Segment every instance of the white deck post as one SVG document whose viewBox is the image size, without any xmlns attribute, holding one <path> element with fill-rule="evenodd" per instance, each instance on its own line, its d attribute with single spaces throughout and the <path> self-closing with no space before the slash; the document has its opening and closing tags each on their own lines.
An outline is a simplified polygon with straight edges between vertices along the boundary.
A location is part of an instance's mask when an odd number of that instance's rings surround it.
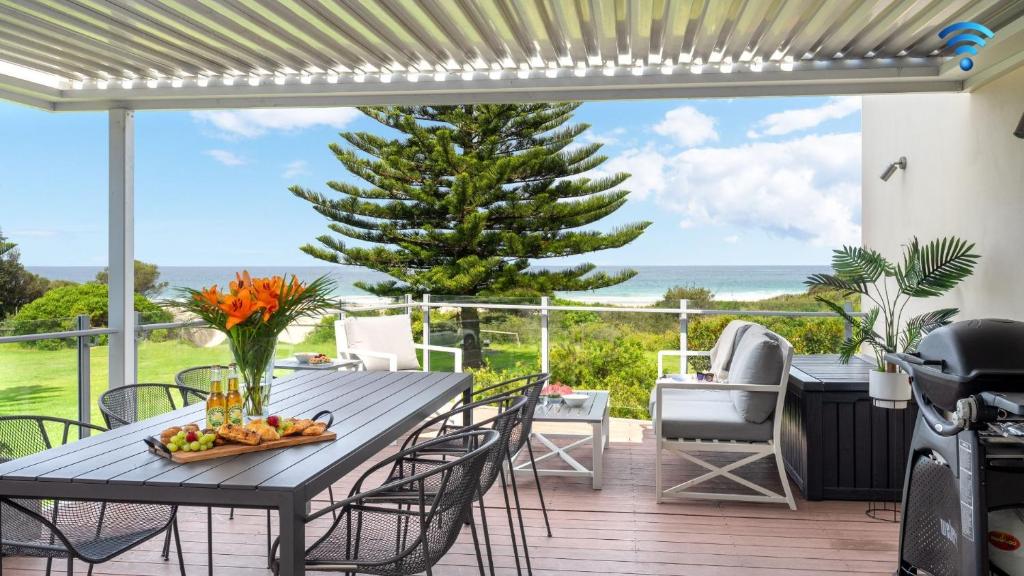
<svg viewBox="0 0 1024 576">
<path fill-rule="evenodd" d="M 422 299 L 422 341 L 424 345 L 423 356 L 423 371 L 430 371 L 430 351 L 428 348 L 430 341 L 430 307 L 429 309 L 430 298 L 430 294 L 423 294 Z"/>
<path fill-rule="evenodd" d="M 113 388 L 136 381 L 135 345 L 136 323 L 134 308 L 134 111 L 123 109 L 111 109 L 109 113 L 109 155 L 108 282 L 108 326 L 115 331 L 109 336 L 109 387 Z"/>
<path fill-rule="evenodd" d="M 680 299 L 679 330 L 680 374 L 687 374 L 688 362 L 688 299 Z"/>
<path fill-rule="evenodd" d="M 549 332 L 548 328 L 549 312 L 548 308 L 549 304 L 549 297 L 543 296 L 541 299 L 541 309 L 540 313 L 541 327 L 541 372 L 545 373 L 549 373 Z"/>
</svg>

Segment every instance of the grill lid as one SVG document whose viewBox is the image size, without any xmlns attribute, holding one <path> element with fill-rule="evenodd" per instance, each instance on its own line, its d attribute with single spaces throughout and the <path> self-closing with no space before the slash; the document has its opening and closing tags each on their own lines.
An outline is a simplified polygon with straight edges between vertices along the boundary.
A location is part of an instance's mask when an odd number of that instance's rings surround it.
<svg viewBox="0 0 1024 576">
<path fill-rule="evenodd" d="M 978 319 L 957 322 L 935 330 L 924 337 L 918 347 L 918 355 L 925 361 L 942 361 L 942 372 L 948 375 L 971 379 L 983 374 L 994 376 L 1001 372 L 1011 375 L 1020 374 L 1024 367 L 1024 322 L 1001 319 Z"/>
</svg>

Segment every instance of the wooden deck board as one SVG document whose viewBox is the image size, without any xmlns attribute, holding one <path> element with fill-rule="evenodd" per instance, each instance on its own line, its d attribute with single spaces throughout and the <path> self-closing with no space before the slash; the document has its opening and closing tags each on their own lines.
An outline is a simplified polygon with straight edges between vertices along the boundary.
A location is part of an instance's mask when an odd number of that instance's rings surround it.
<svg viewBox="0 0 1024 576">
<path fill-rule="evenodd" d="M 890 574 L 894 569 L 899 527 L 866 518 L 864 502 L 809 502 L 798 500 L 797 512 L 783 506 L 721 502 L 675 501 L 659 504 L 654 501 L 654 445 L 649 426 L 640 425 L 641 431 L 615 434 L 606 453 L 604 490 L 592 491 L 588 480 L 545 476 L 542 480 L 555 538 L 547 538 L 532 479 L 521 477 L 517 480 L 524 507 L 533 568 L 536 575 L 609 574 L 660 576 L 748 576 Z M 271 574 L 265 567 L 265 512 L 258 510 L 238 510 L 234 520 L 227 520 L 227 509 L 214 511 L 215 575 L 220 576 L 262 576 Z M 95 575 L 128 576 L 173 576 L 179 574 L 172 550 L 172 561 L 166 563 L 158 556 L 162 540 L 156 539 L 111 562 L 95 567 Z M 206 510 L 183 507 L 179 520 L 188 575 L 206 575 Z M 497 485 L 485 498 L 499 575 L 512 575 L 517 573 Z M 470 576 L 478 573 L 468 530 L 434 573 L 440 576 Z M 3 561 L 3 576 L 43 576 L 42 560 L 9 557 Z M 666 452 L 667 480 L 675 483 L 702 472 Z M 774 463 L 752 470 L 761 482 L 775 475 Z M 590 446 L 581 446 L 574 454 L 582 464 L 590 466 Z M 346 494 L 355 474 L 334 486 L 336 496 Z M 322 522 L 307 530 L 310 541 L 326 528 Z M 314 500 L 314 508 L 326 504 L 326 493 Z M 63 574 L 64 564 L 57 562 L 54 574 Z M 76 565 L 76 574 L 85 574 L 86 565 Z M 557 443 L 570 441 L 553 433 Z"/>
</svg>

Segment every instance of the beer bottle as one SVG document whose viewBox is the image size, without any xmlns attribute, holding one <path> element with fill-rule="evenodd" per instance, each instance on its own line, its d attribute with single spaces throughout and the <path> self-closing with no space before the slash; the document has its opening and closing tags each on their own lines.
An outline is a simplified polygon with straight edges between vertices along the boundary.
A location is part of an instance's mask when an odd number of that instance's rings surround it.
<svg viewBox="0 0 1024 576">
<path fill-rule="evenodd" d="M 242 425 L 243 421 L 243 399 L 239 389 L 239 376 L 237 370 L 236 364 L 232 363 L 230 366 L 227 378 L 227 395 L 226 399 L 227 413 L 227 421 L 232 424 L 238 425 Z"/>
<path fill-rule="evenodd" d="M 211 370 L 210 392 L 207 399 L 206 406 L 206 428 L 218 429 L 225 422 L 226 406 L 226 399 L 223 392 L 222 381 L 221 367 L 215 365 Z"/>
</svg>

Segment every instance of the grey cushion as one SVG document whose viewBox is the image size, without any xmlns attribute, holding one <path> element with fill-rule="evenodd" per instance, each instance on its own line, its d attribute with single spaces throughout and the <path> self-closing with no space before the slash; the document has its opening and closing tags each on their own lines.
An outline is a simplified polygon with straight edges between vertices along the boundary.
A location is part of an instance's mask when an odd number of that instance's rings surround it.
<svg viewBox="0 0 1024 576">
<path fill-rule="evenodd" d="M 757 325 L 751 322 L 740 320 L 734 320 L 729 322 L 710 352 L 710 371 L 715 374 L 719 381 L 726 381 L 736 345 L 749 327 Z"/>
<path fill-rule="evenodd" d="M 344 322 L 347 348 L 358 349 L 376 352 L 397 354 L 397 370 L 419 370 L 420 366 L 414 345 L 410 315 L 392 315 L 390 316 L 358 317 L 345 317 Z M 389 371 L 389 361 L 383 358 L 366 356 L 361 358 L 367 370 Z"/>
<path fill-rule="evenodd" d="M 771 422 L 753 423 L 744 420 L 736 410 L 728 392 L 715 390 L 686 390 L 670 389 L 663 391 L 662 433 L 664 437 L 671 438 L 748 441 L 766 441 L 771 439 L 773 430 Z M 650 406 L 652 417 L 656 414 L 656 391 L 652 391 Z"/>
<path fill-rule="evenodd" d="M 735 349 L 727 381 L 731 383 L 779 386 L 784 365 L 781 348 L 776 335 L 759 325 L 754 325 L 746 331 Z M 775 409 L 777 394 L 742 391 L 730 391 L 732 401 L 738 413 L 748 422 L 761 423 L 767 420 Z"/>
</svg>

